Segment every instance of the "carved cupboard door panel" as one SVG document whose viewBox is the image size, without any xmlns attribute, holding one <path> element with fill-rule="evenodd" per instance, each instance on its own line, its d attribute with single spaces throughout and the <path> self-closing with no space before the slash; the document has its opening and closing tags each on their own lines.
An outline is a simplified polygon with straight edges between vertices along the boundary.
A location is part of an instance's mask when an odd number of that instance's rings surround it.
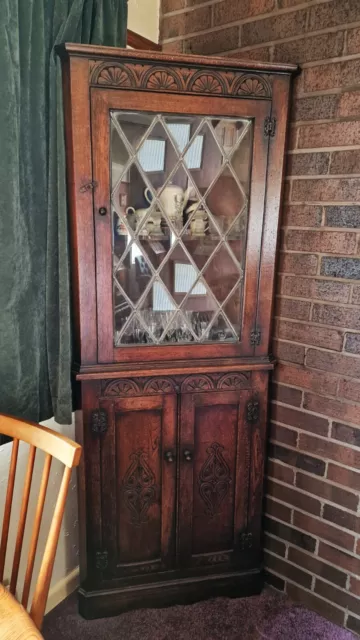
<svg viewBox="0 0 360 640">
<path fill-rule="evenodd" d="M 246 405 L 250 395 L 249 391 L 226 391 L 188 394 L 181 395 L 181 430 L 179 512 L 179 550 L 181 567 L 191 566 L 242 565 L 242 541 L 246 535 L 247 523 L 251 436 L 250 429 L 245 420 Z"/>
<path fill-rule="evenodd" d="M 143 575 L 172 567 L 175 555 L 176 450 L 177 399 L 175 395 L 160 395 L 122 398 L 102 401 L 101 406 L 107 409 L 109 425 L 102 444 L 102 480 L 102 523 L 103 545 L 108 555 L 108 567 L 103 579 L 119 578 L 138 574 Z"/>
</svg>

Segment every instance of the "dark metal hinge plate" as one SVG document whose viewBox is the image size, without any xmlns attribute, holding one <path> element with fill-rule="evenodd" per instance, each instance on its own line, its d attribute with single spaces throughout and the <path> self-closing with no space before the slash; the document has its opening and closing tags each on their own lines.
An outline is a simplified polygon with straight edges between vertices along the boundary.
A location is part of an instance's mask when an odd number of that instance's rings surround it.
<svg viewBox="0 0 360 640">
<path fill-rule="evenodd" d="M 95 553 L 95 565 L 96 569 L 101 570 L 105 570 L 108 566 L 108 552 L 104 550 L 102 550 Z"/>
<path fill-rule="evenodd" d="M 265 136 L 272 137 L 274 137 L 276 132 L 276 119 L 277 118 L 268 116 L 265 118 L 264 125 L 264 132 Z"/>
<path fill-rule="evenodd" d="M 242 551 L 247 550 L 252 548 L 253 541 L 253 537 L 252 533 L 242 533 L 240 536 L 239 544 L 240 548 Z"/>
<path fill-rule="evenodd" d="M 98 184 L 96 181 L 89 181 L 81 186 L 80 188 L 80 192 L 83 193 L 87 192 L 88 191 L 94 191 L 96 188 Z"/>
<path fill-rule="evenodd" d="M 246 410 L 246 419 L 249 424 L 254 424 L 258 422 L 259 418 L 260 409 L 260 405 L 258 400 L 251 400 L 247 403 Z"/>
<path fill-rule="evenodd" d="M 260 345 L 261 339 L 261 331 L 257 330 L 253 330 L 251 333 L 250 338 L 250 342 L 252 346 L 256 346 Z"/>
<path fill-rule="evenodd" d="M 95 435 L 100 435 L 106 432 L 108 428 L 108 423 L 107 412 L 103 409 L 93 410 L 91 416 L 91 430 Z"/>
</svg>

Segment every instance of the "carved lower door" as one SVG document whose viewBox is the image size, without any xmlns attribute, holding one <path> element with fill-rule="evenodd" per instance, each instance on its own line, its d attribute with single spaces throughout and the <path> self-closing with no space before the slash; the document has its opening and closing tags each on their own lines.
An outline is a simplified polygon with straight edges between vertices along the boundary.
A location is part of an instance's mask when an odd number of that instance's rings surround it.
<svg viewBox="0 0 360 640">
<path fill-rule="evenodd" d="M 177 406 L 176 394 L 159 395 L 152 396 L 120 398 L 102 401 L 100 406 L 108 412 L 108 429 L 103 437 L 101 451 L 102 531 L 103 545 L 107 558 L 107 568 L 103 572 L 103 580 L 122 578 L 127 576 L 146 575 L 173 567 L 175 560 L 176 452 Z"/>
<path fill-rule="evenodd" d="M 179 504 L 179 557 L 182 568 L 191 567 L 231 565 L 230 567 L 241 567 L 247 565 L 244 552 L 249 540 L 247 532 L 249 479 L 251 439 L 251 426 L 246 423 L 246 409 L 250 396 L 250 391 L 224 391 L 187 394 L 181 396 L 180 477 Z"/>
</svg>

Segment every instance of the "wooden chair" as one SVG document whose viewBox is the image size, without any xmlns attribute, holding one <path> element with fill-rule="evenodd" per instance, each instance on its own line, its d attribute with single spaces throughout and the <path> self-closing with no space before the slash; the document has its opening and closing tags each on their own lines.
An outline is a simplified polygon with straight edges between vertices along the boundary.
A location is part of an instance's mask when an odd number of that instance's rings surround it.
<svg viewBox="0 0 360 640">
<path fill-rule="evenodd" d="M 0 638 L 39 638 L 43 637 L 37 631 L 42 625 L 63 515 L 70 482 L 72 469 L 79 464 L 82 448 L 70 439 L 40 425 L 0 414 L 0 433 L 13 438 L 12 452 L 10 464 L 0 547 L 0 584 L 3 580 L 7 546 L 19 447 L 20 440 L 30 445 L 26 470 L 11 573 L 9 591 L 1 584 L 0 593 Z M 50 472 L 52 458 L 57 459 L 65 465 L 61 483 L 54 510 L 30 609 L 30 619 L 25 610 L 28 604 L 29 596 L 40 529 Z M 34 466 L 36 449 L 40 449 L 46 454 L 41 479 L 28 553 L 26 569 L 21 601 L 21 606 L 14 598 L 17 585 Z M 21 625 L 27 620 L 29 635 L 14 634 L 17 615 Z"/>
</svg>

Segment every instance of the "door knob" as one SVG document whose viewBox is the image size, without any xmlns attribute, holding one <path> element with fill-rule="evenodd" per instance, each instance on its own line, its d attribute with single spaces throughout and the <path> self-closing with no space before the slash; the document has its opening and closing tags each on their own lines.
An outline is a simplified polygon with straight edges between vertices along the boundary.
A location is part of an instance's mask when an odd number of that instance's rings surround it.
<svg viewBox="0 0 360 640">
<path fill-rule="evenodd" d="M 104 216 L 107 214 L 107 209 L 104 207 L 100 207 L 98 211 L 99 213 L 99 215 Z"/>
<path fill-rule="evenodd" d="M 166 451 L 164 455 L 165 460 L 169 463 L 170 463 L 174 462 L 175 458 L 174 453 L 171 451 Z"/>
<path fill-rule="evenodd" d="M 186 449 L 183 451 L 183 455 L 186 461 L 191 461 L 192 459 L 192 452 L 190 450 Z"/>
</svg>

